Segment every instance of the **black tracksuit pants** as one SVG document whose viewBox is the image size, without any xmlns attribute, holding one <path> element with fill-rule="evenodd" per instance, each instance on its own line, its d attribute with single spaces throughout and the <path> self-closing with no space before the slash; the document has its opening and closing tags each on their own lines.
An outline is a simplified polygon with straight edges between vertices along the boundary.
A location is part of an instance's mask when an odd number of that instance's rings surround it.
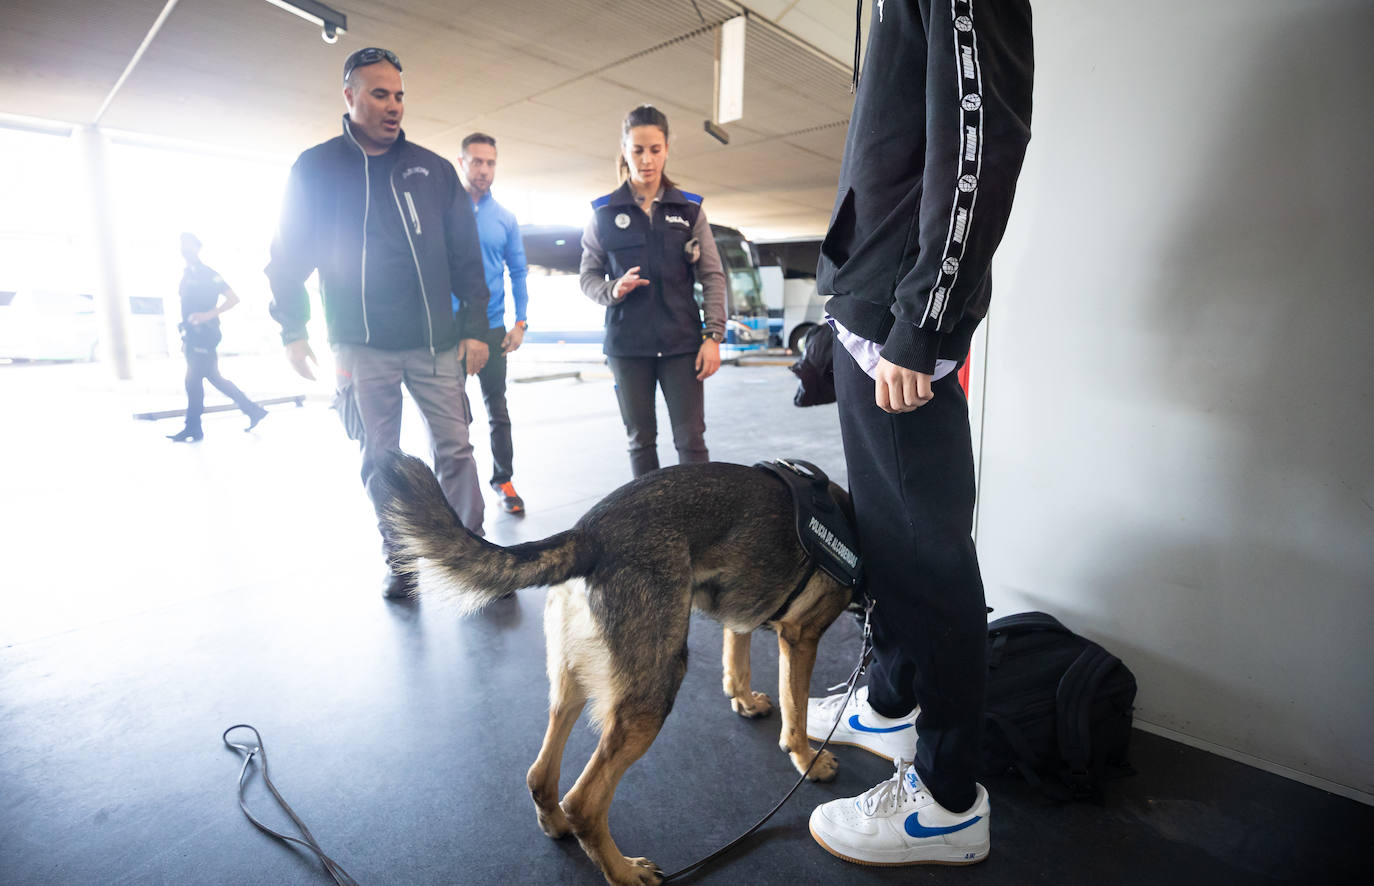
<svg viewBox="0 0 1374 886">
<path fill-rule="evenodd" d="M 869 671 L 869 703 L 880 715 L 899 718 L 920 704 L 916 769 L 925 786 L 940 805 L 957 813 L 969 808 L 975 799 L 980 750 L 985 673 L 986 616 L 983 589 L 971 533 L 975 485 L 967 402 L 953 372 L 933 384 L 934 399 L 912 412 L 891 415 L 876 407 L 874 382 L 843 347 L 836 346 L 834 361 L 837 400 L 850 488 L 869 593 L 876 599 L 873 615 L 875 657 Z"/>
</svg>

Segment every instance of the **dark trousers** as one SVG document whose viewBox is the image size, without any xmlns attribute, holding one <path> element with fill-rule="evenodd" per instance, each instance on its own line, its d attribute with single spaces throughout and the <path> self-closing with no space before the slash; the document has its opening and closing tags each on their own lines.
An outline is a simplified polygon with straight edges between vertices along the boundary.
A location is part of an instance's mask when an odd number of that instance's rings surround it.
<svg viewBox="0 0 1374 886">
<path fill-rule="evenodd" d="M 985 678 L 986 615 L 983 588 L 971 534 L 975 487 L 967 402 L 953 372 L 933 384 L 934 399 L 912 412 L 892 416 L 876 407 L 873 381 L 842 347 L 836 347 L 834 361 L 839 417 L 868 590 L 876 601 L 873 616 L 875 657 L 869 671 L 869 702 L 879 714 L 899 718 L 920 704 L 916 768 L 923 783 L 941 806 L 959 813 L 974 803 L 979 762 Z"/>
<path fill-rule="evenodd" d="M 208 381 L 222 393 L 229 397 L 246 414 L 251 415 L 260 408 L 234 384 L 219 373 L 216 350 L 185 346 L 187 369 L 185 381 L 187 395 L 186 428 L 195 431 L 201 430 L 201 418 L 204 407 L 204 391 L 203 382 Z"/>
<path fill-rule="evenodd" d="M 704 439 L 705 428 L 703 383 L 696 378 L 695 353 L 663 357 L 607 357 L 615 380 L 618 402 L 627 434 L 632 473 L 635 478 L 659 468 L 656 438 L 656 385 L 661 388 L 667 405 L 679 464 L 702 463 L 710 460 Z"/>
<path fill-rule="evenodd" d="M 498 485 L 513 479 L 513 448 L 510 419 L 506 397 L 507 359 L 501 348 L 507 331 L 504 326 L 489 329 L 484 338 L 489 350 L 489 360 L 477 374 L 481 391 L 489 418 L 492 464 L 491 484 Z"/>
</svg>

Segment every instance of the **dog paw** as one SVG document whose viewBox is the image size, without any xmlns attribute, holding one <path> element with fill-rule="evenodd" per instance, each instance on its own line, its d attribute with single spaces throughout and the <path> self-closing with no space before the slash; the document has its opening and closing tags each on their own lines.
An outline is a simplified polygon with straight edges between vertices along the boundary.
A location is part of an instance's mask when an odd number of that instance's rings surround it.
<svg viewBox="0 0 1374 886">
<path fill-rule="evenodd" d="M 751 691 L 747 700 L 739 697 L 732 697 L 731 702 L 732 709 L 741 716 L 748 718 L 758 718 L 765 717 L 771 714 L 773 708 L 772 703 L 768 696 L 764 693 Z"/>
<path fill-rule="evenodd" d="M 798 754 L 790 754 L 794 765 L 799 774 L 804 773 L 809 781 L 828 782 L 836 776 L 838 769 L 838 760 L 826 749 L 818 753 L 812 752 L 805 756 Z M 811 757 L 815 757 L 814 764 L 811 764 Z M 809 773 L 806 769 L 810 765 Z"/>
<path fill-rule="evenodd" d="M 553 839 L 564 839 L 572 834 L 571 826 L 561 808 L 555 807 L 553 811 L 546 813 L 543 809 L 536 808 L 537 817 L 540 828 L 547 836 Z"/>
<path fill-rule="evenodd" d="M 608 879 L 617 886 L 657 886 L 662 883 L 664 875 L 660 867 L 648 859 L 642 857 L 634 858 L 624 857 L 628 866 L 624 878 Z"/>
</svg>

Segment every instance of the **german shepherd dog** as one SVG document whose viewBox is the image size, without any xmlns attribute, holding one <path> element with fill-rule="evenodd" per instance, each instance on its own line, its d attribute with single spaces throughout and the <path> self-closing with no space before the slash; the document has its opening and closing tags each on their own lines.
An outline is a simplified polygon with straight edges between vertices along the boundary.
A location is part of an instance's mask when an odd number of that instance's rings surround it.
<svg viewBox="0 0 1374 886">
<path fill-rule="evenodd" d="M 764 625 L 777 632 L 779 647 L 780 744 L 797 770 L 820 782 L 834 778 L 838 764 L 829 752 L 816 753 L 806 737 L 807 696 L 820 636 L 850 601 L 852 591 L 818 568 L 795 598 L 788 599 L 806 574 L 807 560 L 797 535 L 791 494 L 782 481 L 760 469 L 722 462 L 669 467 L 631 481 L 597 503 L 571 529 L 542 540 L 503 548 L 465 531 L 426 463 L 398 452 L 383 457 L 374 476 L 385 534 L 401 554 L 401 565 L 418 573 L 418 592 L 450 596 L 465 615 L 514 590 L 548 585 L 544 630 L 550 691 L 549 720 L 542 747 L 526 778 L 541 829 L 553 839 L 574 835 L 611 884 L 658 884 L 663 873 L 651 860 L 623 856 L 608 831 L 608 810 L 620 778 L 653 742 L 672 707 L 687 667 L 689 617 L 693 608 L 723 623 L 723 688 L 736 714 L 761 718 L 772 711 L 768 696 L 750 689 L 750 634 Z M 566 739 L 588 700 L 600 735 L 598 746 L 571 790 L 559 801 L 560 766 Z M 848 494 L 831 483 L 833 496 L 848 510 Z"/>
</svg>

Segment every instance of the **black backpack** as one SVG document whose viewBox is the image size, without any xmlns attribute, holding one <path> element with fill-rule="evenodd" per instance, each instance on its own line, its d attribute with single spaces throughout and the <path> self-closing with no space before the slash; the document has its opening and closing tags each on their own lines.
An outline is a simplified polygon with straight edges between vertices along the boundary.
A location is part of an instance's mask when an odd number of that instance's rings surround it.
<svg viewBox="0 0 1374 886">
<path fill-rule="evenodd" d="M 1101 786 L 1105 778 L 1132 773 L 1127 761 L 1137 680 L 1122 662 L 1099 645 L 1068 630 L 1056 618 L 1038 611 L 999 618 L 988 625 L 988 674 L 983 752 L 984 774 L 995 775 L 1014 770 L 1052 797 L 1101 800 Z"/>
<path fill-rule="evenodd" d="M 832 361 L 835 337 L 833 328 L 825 321 L 810 329 L 805 338 L 801 357 L 788 368 L 799 378 L 799 385 L 794 397 L 794 405 L 801 407 L 820 405 L 836 402 L 835 386 Z"/>
</svg>

